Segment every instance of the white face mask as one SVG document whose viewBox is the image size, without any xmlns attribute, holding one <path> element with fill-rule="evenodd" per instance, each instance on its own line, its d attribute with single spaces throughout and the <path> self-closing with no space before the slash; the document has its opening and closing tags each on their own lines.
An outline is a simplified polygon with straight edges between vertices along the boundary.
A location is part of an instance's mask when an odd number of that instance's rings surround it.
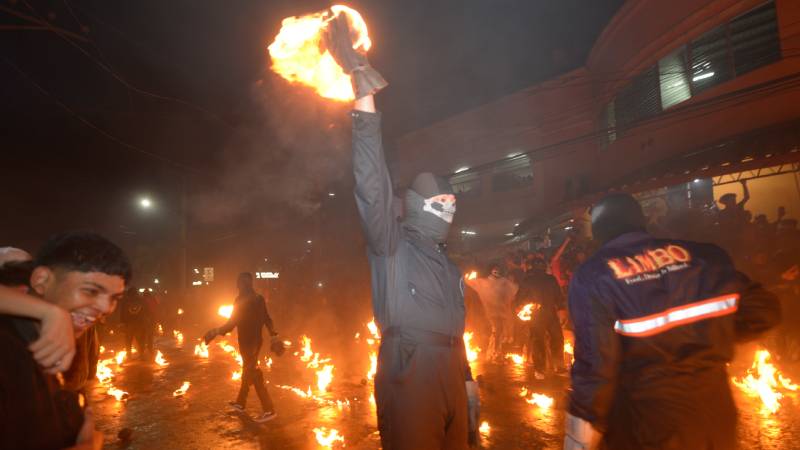
<svg viewBox="0 0 800 450">
<path fill-rule="evenodd" d="M 454 195 L 448 194 L 444 194 L 424 199 L 423 211 L 431 213 L 435 215 L 449 224 L 451 224 L 456 210 L 456 199 Z"/>
</svg>

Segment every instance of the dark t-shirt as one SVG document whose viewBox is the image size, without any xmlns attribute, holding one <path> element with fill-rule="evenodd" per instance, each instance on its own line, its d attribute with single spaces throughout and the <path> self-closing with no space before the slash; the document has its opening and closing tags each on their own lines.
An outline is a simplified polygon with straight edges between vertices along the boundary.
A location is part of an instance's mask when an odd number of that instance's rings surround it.
<svg viewBox="0 0 800 450">
<path fill-rule="evenodd" d="M 227 333 L 237 326 L 238 337 L 240 348 L 253 348 L 260 347 L 262 342 L 261 333 L 261 329 L 266 326 L 271 332 L 273 328 L 272 320 L 268 313 L 264 297 L 255 293 L 241 295 L 235 300 L 233 313 L 228 323 L 221 328 L 222 335 Z"/>
<path fill-rule="evenodd" d="M 0 449 L 26 450 L 31 449 L 59 449 L 75 445 L 78 434 L 83 423 L 83 412 L 78 393 L 62 389 L 56 377 L 45 374 L 35 361 L 27 345 L 38 337 L 38 332 L 34 321 L 0 314 L 0 398 Z"/>
</svg>

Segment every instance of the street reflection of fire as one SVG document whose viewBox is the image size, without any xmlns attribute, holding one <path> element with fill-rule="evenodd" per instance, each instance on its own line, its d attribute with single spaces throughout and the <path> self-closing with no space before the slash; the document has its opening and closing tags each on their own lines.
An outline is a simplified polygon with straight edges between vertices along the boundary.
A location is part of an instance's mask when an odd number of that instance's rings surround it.
<svg viewBox="0 0 800 450">
<path fill-rule="evenodd" d="M 221 316 L 229 319 L 232 315 L 233 309 L 233 305 L 231 304 L 227 304 L 219 307 L 217 312 L 219 316 Z"/>
<path fill-rule="evenodd" d="M 339 434 L 338 430 L 334 429 L 329 430 L 323 427 L 321 428 L 314 428 L 314 433 L 318 444 L 323 447 L 330 448 L 337 442 L 344 446 L 344 437 Z"/>
<path fill-rule="evenodd" d="M 529 321 L 532 319 L 532 315 L 537 306 L 533 303 L 529 303 L 525 305 L 518 311 L 517 316 L 521 321 Z"/>
<path fill-rule="evenodd" d="M 520 366 L 524 364 L 524 358 L 522 355 L 518 354 L 510 353 L 506 353 L 505 357 L 510 360 L 516 365 Z"/>
<path fill-rule="evenodd" d="M 174 397 L 180 397 L 186 394 L 191 384 L 189 381 L 184 381 L 181 387 L 174 391 L 173 394 Z"/>
<path fill-rule="evenodd" d="M 155 363 L 161 367 L 164 367 L 169 365 L 169 364 L 165 359 L 161 351 L 159 350 L 158 350 L 154 360 L 155 360 Z"/>
<path fill-rule="evenodd" d="M 207 346 L 204 342 L 200 342 L 199 344 L 195 345 L 194 351 L 194 355 L 207 359 L 209 358 L 209 350 Z"/>
<path fill-rule="evenodd" d="M 762 411 L 766 414 L 775 414 L 780 408 L 780 402 L 784 395 L 779 390 L 794 392 L 798 391 L 800 387 L 792 382 L 789 378 L 784 376 L 770 361 L 771 355 L 767 350 L 760 349 L 755 352 L 753 365 L 747 370 L 746 375 L 742 378 L 733 377 L 732 382 L 749 396 L 756 398 L 760 398 L 763 404 Z"/>
<path fill-rule="evenodd" d="M 268 48 L 272 63 L 272 70 L 288 81 L 312 87 L 321 97 L 342 101 L 352 100 L 354 96 L 349 75 L 345 74 L 335 61 L 328 50 L 322 46 L 322 33 L 328 21 L 334 17 L 327 11 L 302 16 L 285 18 L 278 34 Z M 352 48 L 366 52 L 371 46 L 366 23 L 357 11 L 341 5 L 335 5 L 330 8 L 333 15 L 345 14 L 355 37 Z"/>
</svg>

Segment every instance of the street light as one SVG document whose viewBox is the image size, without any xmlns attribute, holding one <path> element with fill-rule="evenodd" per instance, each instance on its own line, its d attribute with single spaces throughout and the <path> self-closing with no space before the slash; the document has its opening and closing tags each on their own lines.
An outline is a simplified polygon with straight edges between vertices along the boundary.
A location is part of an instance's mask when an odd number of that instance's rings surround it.
<svg viewBox="0 0 800 450">
<path fill-rule="evenodd" d="M 152 202 L 149 198 L 145 197 L 140 199 L 139 204 L 143 209 L 148 209 L 152 207 Z"/>
</svg>

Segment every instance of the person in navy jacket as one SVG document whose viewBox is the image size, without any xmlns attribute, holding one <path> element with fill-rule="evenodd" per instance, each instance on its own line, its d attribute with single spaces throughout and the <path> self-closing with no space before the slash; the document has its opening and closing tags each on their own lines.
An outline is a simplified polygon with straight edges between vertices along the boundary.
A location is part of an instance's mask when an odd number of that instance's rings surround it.
<svg viewBox="0 0 800 450">
<path fill-rule="evenodd" d="M 726 364 L 732 359 L 735 343 L 756 338 L 780 322 L 780 307 L 776 297 L 737 271 L 727 253 L 716 245 L 668 239 L 657 239 L 645 232 L 645 218 L 637 201 L 628 194 L 612 194 L 595 204 L 591 212 L 593 237 L 604 245 L 577 270 L 570 284 L 568 304 L 575 334 L 575 357 L 566 426 L 565 449 L 720 449 L 735 448 L 736 412 L 728 383 Z"/>
</svg>

